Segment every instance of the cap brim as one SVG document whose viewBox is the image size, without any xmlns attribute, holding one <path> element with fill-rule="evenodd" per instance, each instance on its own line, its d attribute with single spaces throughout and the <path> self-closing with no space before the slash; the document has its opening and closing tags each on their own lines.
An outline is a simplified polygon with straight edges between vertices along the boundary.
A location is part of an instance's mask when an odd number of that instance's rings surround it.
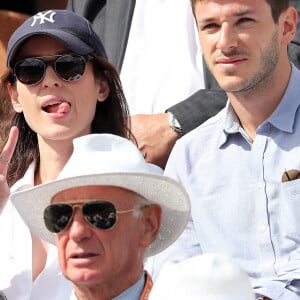
<svg viewBox="0 0 300 300">
<path fill-rule="evenodd" d="M 184 229 L 190 217 L 190 204 L 188 196 L 185 190 L 174 180 L 168 177 L 154 174 L 136 173 L 109 173 L 86 175 L 63 179 L 46 183 L 24 191 L 16 192 L 11 194 L 11 200 L 29 228 L 34 233 L 41 238 L 55 245 L 54 234 L 49 232 L 44 224 L 43 216 L 44 210 L 50 203 L 53 196 L 60 191 L 73 187 L 91 185 L 104 185 L 121 187 L 135 192 L 147 199 L 149 202 L 160 205 L 162 209 L 162 217 L 160 230 L 156 239 L 147 250 L 145 255 L 146 257 L 154 255 L 160 252 L 169 246 L 177 239 Z"/>
<path fill-rule="evenodd" d="M 58 39 L 65 44 L 67 48 L 74 52 L 78 54 L 86 55 L 87 54 L 91 54 L 93 51 L 93 49 L 79 38 L 78 38 L 72 34 L 60 30 L 50 29 L 44 29 L 41 31 L 36 31 L 26 35 L 22 37 L 22 38 L 15 42 L 13 47 L 8 54 L 7 59 L 7 65 L 8 67 L 12 67 L 11 63 L 13 62 L 13 59 L 21 45 L 24 42 L 29 38 L 38 35 L 47 35 Z"/>
</svg>

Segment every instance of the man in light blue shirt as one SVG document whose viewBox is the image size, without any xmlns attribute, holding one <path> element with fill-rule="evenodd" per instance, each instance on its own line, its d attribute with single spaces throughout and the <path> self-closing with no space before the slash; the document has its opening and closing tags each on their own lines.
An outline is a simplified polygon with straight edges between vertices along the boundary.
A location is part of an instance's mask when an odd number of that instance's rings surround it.
<svg viewBox="0 0 300 300">
<path fill-rule="evenodd" d="M 300 73 L 289 61 L 287 51 L 288 44 L 292 39 L 296 30 L 297 14 L 294 8 L 290 7 L 287 0 L 276 1 L 230 0 L 193 0 L 192 4 L 197 24 L 202 51 L 210 69 L 220 85 L 227 93 L 229 101 L 226 107 L 217 115 L 195 130 L 180 139 L 173 150 L 164 173 L 178 180 L 186 187 L 192 201 L 192 217 L 188 226 L 180 239 L 163 254 L 155 259 L 158 266 L 167 255 L 167 259 L 178 261 L 200 253 L 213 252 L 221 252 L 234 258 L 248 273 L 257 296 L 264 299 L 285 300 L 300 299 L 300 180 L 296 178 L 300 169 Z"/>
</svg>

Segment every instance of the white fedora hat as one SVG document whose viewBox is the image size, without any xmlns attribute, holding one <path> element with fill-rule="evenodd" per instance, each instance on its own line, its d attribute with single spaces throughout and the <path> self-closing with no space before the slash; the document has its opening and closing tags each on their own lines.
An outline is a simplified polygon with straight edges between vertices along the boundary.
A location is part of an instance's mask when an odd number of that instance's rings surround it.
<svg viewBox="0 0 300 300">
<path fill-rule="evenodd" d="M 208 253 L 195 256 L 178 263 L 173 263 L 167 262 L 163 267 L 154 284 L 149 300 L 166 300 L 164 299 L 180 300 L 184 299 L 193 300 L 203 299 L 208 300 L 255 300 L 255 295 L 252 289 L 249 278 L 244 270 L 231 258 L 221 254 Z"/>
<path fill-rule="evenodd" d="M 161 174 L 162 170 L 154 165 L 146 163 L 142 155 L 136 146 L 130 141 L 124 138 L 109 134 L 91 134 L 73 140 L 74 148 L 73 154 L 56 180 L 36 186 L 27 190 L 16 192 L 11 195 L 11 199 L 16 208 L 30 229 L 41 238 L 51 243 L 55 244 L 53 233 L 50 233 L 44 225 L 43 214 L 45 207 L 49 205 L 53 196 L 60 191 L 73 187 L 91 185 L 106 185 L 120 187 L 133 191 L 142 196 L 150 202 L 161 206 L 162 210 L 162 217 L 160 230 L 156 239 L 148 249 L 145 256 L 154 255 L 166 248 L 177 239 L 187 224 L 190 214 L 190 204 L 188 196 L 184 188 L 176 181 Z"/>
</svg>

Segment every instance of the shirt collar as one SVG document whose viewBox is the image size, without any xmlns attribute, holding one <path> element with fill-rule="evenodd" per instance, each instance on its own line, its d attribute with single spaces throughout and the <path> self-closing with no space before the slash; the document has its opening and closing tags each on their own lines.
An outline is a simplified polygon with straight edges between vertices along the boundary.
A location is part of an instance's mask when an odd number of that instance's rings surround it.
<svg viewBox="0 0 300 300">
<path fill-rule="evenodd" d="M 128 289 L 118 296 L 112 299 L 115 300 L 136 300 L 140 299 L 140 294 L 141 296 L 144 287 L 145 281 L 145 273 L 143 273 L 140 279 L 133 285 Z"/>
<path fill-rule="evenodd" d="M 32 187 L 34 186 L 34 176 L 36 163 L 34 160 L 30 165 L 22 178 L 17 181 L 16 182 L 12 187 L 11 190 L 11 192 L 21 191 Z"/>
<path fill-rule="evenodd" d="M 300 92 L 300 71 L 292 64 L 292 70 L 290 80 L 284 95 L 281 101 L 275 110 L 272 114 L 265 122 L 268 122 L 278 129 L 282 131 L 287 131 L 285 132 L 291 133 L 294 131 L 294 127 L 295 117 L 297 110 L 300 105 L 300 96 L 299 98 Z"/>
<path fill-rule="evenodd" d="M 300 84 L 299 86 L 300 78 L 300 72 L 292 63 L 292 70 L 290 79 L 286 90 L 278 106 L 271 115 L 260 127 L 267 123 L 268 123 L 280 130 L 292 133 L 294 127 L 295 117 L 297 110 L 300 105 Z M 229 135 L 238 133 L 242 133 L 242 132 L 239 120 L 232 107 L 229 100 L 223 111 L 223 118 L 224 122 L 220 125 L 224 127 L 221 131 L 219 142 L 219 148 L 223 145 L 228 141 Z"/>
<path fill-rule="evenodd" d="M 223 111 L 223 116 L 222 120 L 223 120 L 220 125 L 222 128 L 219 141 L 219 147 L 220 147 L 227 142 L 228 138 L 229 135 L 234 134 L 239 132 L 241 126 L 240 125 L 238 118 L 233 110 L 232 105 L 231 107 L 230 101 L 227 101 L 227 103 Z"/>
<path fill-rule="evenodd" d="M 143 274 L 139 280 L 133 285 L 122 293 L 116 297 L 111 300 L 136 300 L 140 299 L 140 295 L 142 294 L 145 282 L 145 273 L 143 273 Z M 73 290 L 71 295 L 70 300 L 77 300 L 77 298 L 75 294 L 75 291 Z"/>
</svg>

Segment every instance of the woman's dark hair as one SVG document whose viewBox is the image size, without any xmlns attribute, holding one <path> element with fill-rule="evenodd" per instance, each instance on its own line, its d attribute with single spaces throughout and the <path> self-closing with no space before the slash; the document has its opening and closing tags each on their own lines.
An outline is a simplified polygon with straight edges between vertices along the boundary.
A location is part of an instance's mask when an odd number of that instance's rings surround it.
<svg viewBox="0 0 300 300">
<path fill-rule="evenodd" d="M 14 78 L 13 71 L 10 69 L 1 77 L 0 98 L 1 103 L 0 108 L 0 117 L 1 121 L 0 128 L 0 138 L 1 142 L 0 149 L 2 150 L 6 142 L 11 126 L 17 126 L 19 130 L 19 139 L 10 163 L 7 175 L 7 179 L 9 186 L 13 185 L 17 180 L 23 177 L 30 164 L 35 160 L 39 165 L 39 152 L 37 134 L 28 126 L 23 113 L 16 113 L 12 106 L 9 94 L 6 87 L 8 83 L 15 84 L 16 79 Z M 119 76 L 115 68 L 107 61 L 104 58 L 93 55 L 92 64 L 95 77 L 107 81 L 110 91 L 108 98 L 104 102 L 97 101 L 95 115 L 91 125 L 91 133 L 109 133 L 135 140 L 130 129 L 129 112 L 128 105 L 124 95 Z"/>
<path fill-rule="evenodd" d="M 275 23 L 278 23 L 279 17 L 282 12 L 286 10 L 289 6 L 289 0 L 265 0 L 270 6 L 271 7 L 272 17 Z M 194 7 L 197 2 L 203 2 L 207 0 L 191 0 L 192 8 L 195 17 L 195 14 Z"/>
</svg>

